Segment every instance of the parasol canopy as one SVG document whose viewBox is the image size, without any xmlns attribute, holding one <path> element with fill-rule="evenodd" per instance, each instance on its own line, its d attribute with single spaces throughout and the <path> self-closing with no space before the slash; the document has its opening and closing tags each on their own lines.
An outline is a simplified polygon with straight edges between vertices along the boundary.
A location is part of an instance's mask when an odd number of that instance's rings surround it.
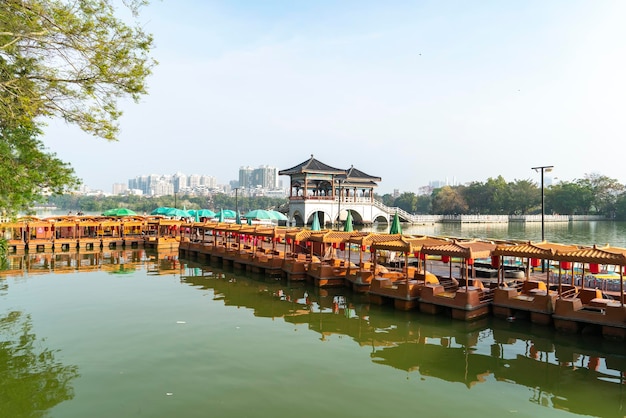
<svg viewBox="0 0 626 418">
<path fill-rule="evenodd" d="M 171 207 L 159 207 L 150 212 L 151 215 L 165 215 L 168 211 L 172 209 Z"/>
<path fill-rule="evenodd" d="M 173 208 L 170 208 L 164 215 L 169 217 L 182 218 L 188 218 L 193 216 L 187 211 L 182 209 Z"/>
<path fill-rule="evenodd" d="M 346 232 L 352 232 L 353 230 L 353 221 L 351 213 L 351 211 L 348 211 L 347 217 L 345 222 L 343 230 Z"/>
<path fill-rule="evenodd" d="M 193 210 L 188 210 L 191 216 L 197 217 L 200 218 L 211 218 L 215 217 L 216 213 L 211 210 L 207 209 L 200 209 L 196 210 L 192 209 Z"/>
<path fill-rule="evenodd" d="M 137 215 L 137 213 L 127 208 L 115 208 L 104 211 L 101 216 L 133 216 Z"/>
<path fill-rule="evenodd" d="M 400 223 L 399 217 L 397 212 L 396 212 L 393 219 L 392 223 L 390 227 L 389 234 L 402 234 L 402 229 Z"/>
<path fill-rule="evenodd" d="M 319 218 L 317 212 L 315 212 L 313 218 L 312 224 L 311 226 L 311 230 L 316 231 L 320 231 L 321 229 Z"/>
<path fill-rule="evenodd" d="M 233 219 L 237 218 L 236 217 L 236 212 L 233 210 L 226 209 L 222 209 L 214 215 L 219 219 L 221 218 L 221 222 L 223 222 L 223 220 L 228 218 Z"/>
</svg>

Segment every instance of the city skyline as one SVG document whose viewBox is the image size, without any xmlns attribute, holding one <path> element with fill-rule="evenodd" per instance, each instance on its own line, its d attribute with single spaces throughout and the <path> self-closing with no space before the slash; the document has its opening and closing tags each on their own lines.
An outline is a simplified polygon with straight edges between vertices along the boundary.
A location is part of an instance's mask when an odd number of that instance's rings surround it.
<svg viewBox="0 0 626 418">
<path fill-rule="evenodd" d="M 344 1 L 295 2 L 212 1 L 154 2 L 144 8 L 140 19 L 143 29 L 154 35 L 157 66 L 148 81 L 148 94 L 137 104 L 123 101 L 119 143 L 94 139 L 56 120 L 44 129 L 43 143 L 61 159 L 70 163 L 89 187 L 105 190 L 114 182 L 144 172 L 210 172 L 223 184 L 233 178 L 239 166 L 266 163 L 283 170 L 305 160 L 311 154 L 333 167 L 354 167 L 382 178 L 379 192 L 414 191 L 432 179 L 456 179 L 460 184 L 503 176 L 507 181 L 540 179 L 532 167 L 553 164 L 555 177 L 567 182 L 595 172 L 626 183 L 619 150 L 626 127 L 623 99 L 626 95 L 626 27 L 621 20 L 626 13 L 626 2 L 569 0 L 510 2 L 400 2 Z"/>
</svg>

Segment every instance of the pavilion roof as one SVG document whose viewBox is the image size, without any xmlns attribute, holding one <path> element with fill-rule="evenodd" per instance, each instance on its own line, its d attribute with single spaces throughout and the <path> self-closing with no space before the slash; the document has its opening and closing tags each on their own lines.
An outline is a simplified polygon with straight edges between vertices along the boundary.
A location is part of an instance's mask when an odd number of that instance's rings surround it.
<svg viewBox="0 0 626 418">
<path fill-rule="evenodd" d="M 586 263 L 591 263 L 607 265 L 615 265 L 626 266 L 626 248 L 612 247 L 608 246 L 599 248 L 594 246 L 589 248 L 583 248 L 567 251 L 557 251 L 554 259 L 561 261 L 568 261 Z"/>
<path fill-rule="evenodd" d="M 345 174 L 345 170 L 340 169 L 332 167 L 314 158 L 313 154 L 311 154 L 311 158 L 291 168 L 279 171 L 278 175 L 290 175 L 306 173 L 314 173 L 337 174 Z"/>
<path fill-rule="evenodd" d="M 507 256 L 525 258 L 548 259 L 552 259 L 557 251 L 570 251 L 578 249 L 578 246 L 547 242 L 545 241 L 537 243 L 533 243 L 529 241 L 528 243 L 523 243 L 511 245 L 503 244 L 499 244 L 493 252 L 493 255 L 500 256 Z"/>
<path fill-rule="evenodd" d="M 486 258 L 492 256 L 492 251 L 496 248 L 496 244 L 484 241 L 455 241 L 442 244 L 436 245 L 426 245 L 421 249 L 421 253 L 435 255 L 444 255 L 452 257 L 459 257 L 467 259 Z"/>
</svg>

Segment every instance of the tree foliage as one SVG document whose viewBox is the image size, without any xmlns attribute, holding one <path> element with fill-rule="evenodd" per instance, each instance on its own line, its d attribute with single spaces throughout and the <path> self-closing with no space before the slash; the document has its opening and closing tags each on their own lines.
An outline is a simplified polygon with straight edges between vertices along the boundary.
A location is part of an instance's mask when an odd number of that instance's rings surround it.
<svg viewBox="0 0 626 418">
<path fill-rule="evenodd" d="M 153 39 L 138 26 L 130 26 L 114 15 L 115 10 L 108 0 L 86 0 L 72 1 L 50 0 L 4 0 L 0 17 L 0 119 L 2 125 L 11 127 L 22 126 L 42 116 L 57 116 L 91 134 L 110 140 L 116 139 L 118 128 L 117 122 L 122 113 L 118 106 L 118 99 L 129 96 L 136 101 L 146 92 L 145 80 L 155 62 L 148 55 Z M 137 11 L 140 3 L 134 2 L 130 4 L 132 11 Z"/>
<path fill-rule="evenodd" d="M 502 175 L 495 178 L 490 178 L 485 182 L 476 181 L 465 185 L 450 186 L 434 189 L 430 195 L 424 194 L 416 196 L 412 193 L 406 192 L 395 199 L 385 194 L 383 203 L 392 207 L 399 207 L 412 213 L 451 214 L 519 215 L 541 213 L 541 189 L 536 183 L 528 179 L 506 182 Z M 571 182 L 564 181 L 544 187 L 544 208 L 547 214 L 581 215 L 600 215 L 619 220 L 626 220 L 626 196 L 625 187 L 616 180 L 599 174 L 588 174 L 582 179 L 578 179 Z"/>
<path fill-rule="evenodd" d="M 137 25 L 131 26 L 116 16 L 114 6 L 107 0 L 0 0 L 0 141 L 0 173 L 2 180 L 0 187 L 0 214 L 11 216 L 38 200 L 44 192 L 60 193 L 75 186 L 78 182 L 71 167 L 46 150 L 43 144 L 37 137 L 41 135 L 44 120 L 53 116 L 80 127 L 84 132 L 109 140 L 117 140 L 118 120 L 122 113 L 118 105 L 120 99 L 129 97 L 137 101 L 146 91 L 146 79 L 155 63 L 148 55 L 152 44 L 152 37 Z M 126 0 L 126 4 L 134 17 L 145 0 Z"/>
<path fill-rule="evenodd" d="M 26 211 L 34 202 L 43 199 L 43 192 L 56 193 L 62 193 L 66 188 L 75 186 L 79 182 L 70 166 L 45 149 L 42 142 L 37 137 L 39 132 L 36 128 L 19 127 L 0 129 L 0 176 L 3 180 L 0 184 L 0 215 L 11 215 L 20 210 Z"/>
</svg>

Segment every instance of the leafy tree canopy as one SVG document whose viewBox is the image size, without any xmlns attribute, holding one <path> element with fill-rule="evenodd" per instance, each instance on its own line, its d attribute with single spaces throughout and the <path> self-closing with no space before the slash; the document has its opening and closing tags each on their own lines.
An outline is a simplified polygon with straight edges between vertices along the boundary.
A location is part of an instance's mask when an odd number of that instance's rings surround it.
<svg viewBox="0 0 626 418">
<path fill-rule="evenodd" d="M 3 180 L 0 185 L 0 215 L 11 216 L 38 200 L 44 192 L 59 193 L 76 186 L 78 182 L 71 167 L 46 150 L 42 142 L 36 138 L 41 135 L 43 122 L 46 118 L 57 117 L 80 127 L 84 132 L 109 140 L 117 140 L 118 120 L 122 113 L 117 101 L 128 96 L 136 101 L 146 92 L 146 79 L 155 63 L 148 55 L 152 45 L 152 37 L 138 26 L 131 26 L 115 16 L 115 9 L 109 0 L 0 0 L 0 174 Z M 142 0 L 127 0 L 125 2 L 134 17 L 146 2 Z"/>
<path fill-rule="evenodd" d="M 85 132 L 110 140 L 116 139 L 118 128 L 117 121 L 121 114 L 117 101 L 123 97 L 130 97 L 137 101 L 146 91 L 145 81 L 155 63 L 148 55 L 153 39 L 138 26 L 132 27 L 114 15 L 115 10 L 108 0 L 86 0 L 72 1 L 50 0 L 4 0 L 0 14 L 0 120 L 3 126 L 14 127 L 29 123 L 41 116 L 55 116 L 77 125 Z M 132 1 L 127 5 L 135 13 L 143 2 Z"/>
</svg>

